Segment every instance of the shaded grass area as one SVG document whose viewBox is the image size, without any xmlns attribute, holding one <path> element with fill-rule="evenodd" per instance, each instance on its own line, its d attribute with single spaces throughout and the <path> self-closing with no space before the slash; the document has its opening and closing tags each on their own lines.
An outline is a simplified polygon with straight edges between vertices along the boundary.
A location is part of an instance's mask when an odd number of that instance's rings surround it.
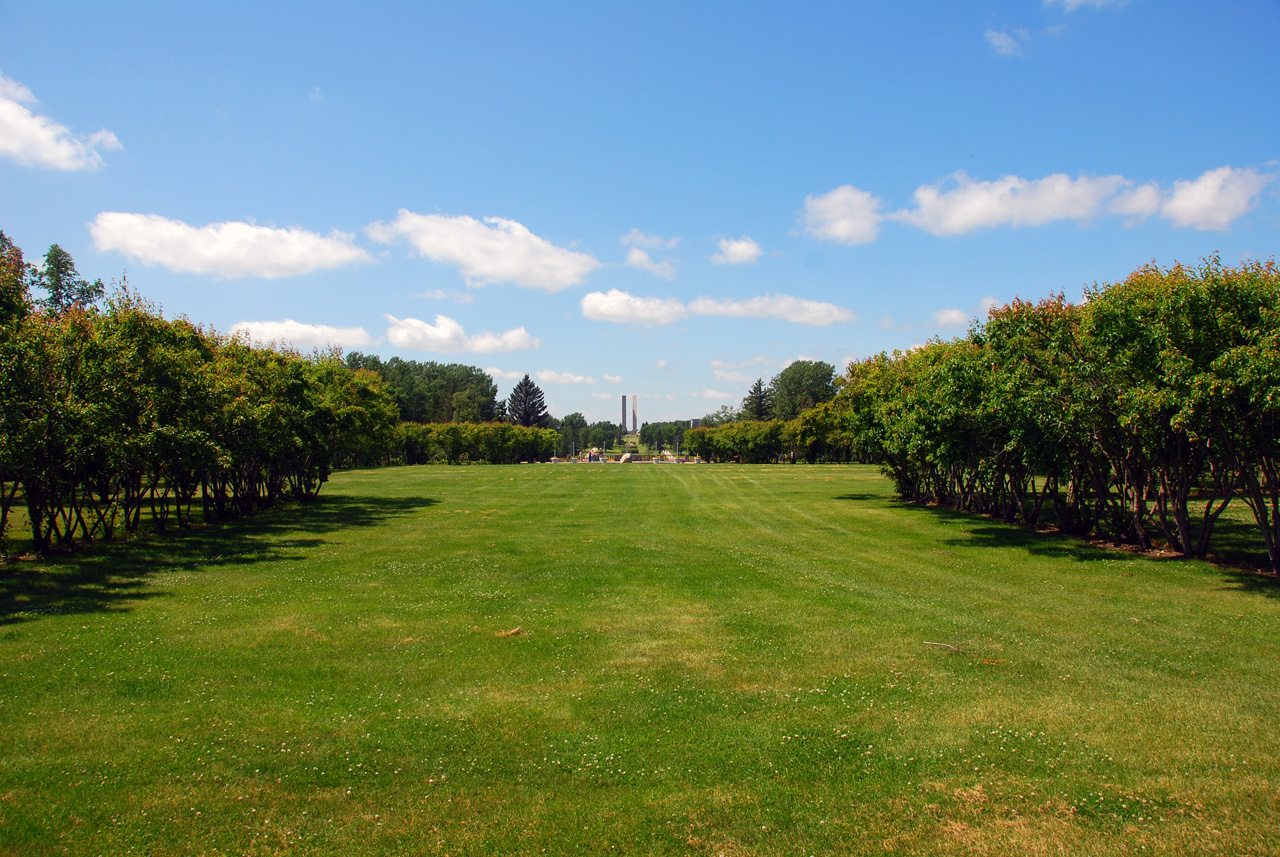
<svg viewBox="0 0 1280 857">
<path fill-rule="evenodd" d="M 664 854 L 1277 853 L 1272 834 L 1280 825 L 1280 636 L 1273 588 L 1204 564 L 1130 556 L 943 510 L 901 505 L 871 467 L 557 466 L 386 469 L 338 474 L 318 502 L 235 524 L 0 568 L 0 853 Z"/>
</svg>

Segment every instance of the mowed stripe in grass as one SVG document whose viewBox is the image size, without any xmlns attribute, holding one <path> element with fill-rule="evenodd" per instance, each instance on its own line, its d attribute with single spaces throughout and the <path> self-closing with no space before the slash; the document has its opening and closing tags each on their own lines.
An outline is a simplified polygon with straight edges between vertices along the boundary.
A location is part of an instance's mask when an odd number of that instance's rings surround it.
<svg viewBox="0 0 1280 857">
<path fill-rule="evenodd" d="M 1182 852 L 1273 853 L 1280 813 L 1277 591 L 1205 565 L 1127 556 L 950 512 L 900 505 L 872 467 L 533 466 L 404 468 L 338 473 L 317 503 L 222 527 L 4 568 L 0 665 L 0 849 L 6 853 L 671 853 L 1073 853 Z"/>
</svg>

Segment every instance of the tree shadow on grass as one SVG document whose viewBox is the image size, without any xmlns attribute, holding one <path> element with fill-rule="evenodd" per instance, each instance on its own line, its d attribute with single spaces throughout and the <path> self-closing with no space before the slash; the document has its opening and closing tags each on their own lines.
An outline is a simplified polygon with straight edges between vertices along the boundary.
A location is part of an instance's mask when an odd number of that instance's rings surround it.
<svg viewBox="0 0 1280 857">
<path fill-rule="evenodd" d="M 973 513 L 897 500 L 887 501 L 910 514 L 921 515 L 955 528 L 957 534 L 939 539 L 939 544 L 955 547 L 976 547 L 1023 550 L 1029 555 L 1082 563 L 1130 557 L 1139 557 L 1150 562 L 1185 562 L 1186 558 L 1175 554 L 1143 553 L 1092 542 L 1054 530 L 1038 530 L 1005 523 Z M 1267 558 L 1256 530 L 1246 522 L 1220 520 L 1214 530 L 1210 564 L 1225 588 L 1250 592 L 1270 598 L 1280 598 L 1280 578 L 1258 572 L 1268 566 Z M 837 497 L 842 500 L 887 500 L 871 493 Z"/>
<path fill-rule="evenodd" d="M 323 495 L 312 502 L 287 506 L 237 521 L 207 525 L 160 535 L 147 535 L 129 542 L 92 543 L 41 558 L 0 565 L 0 626 L 27 621 L 46 614 L 124 612 L 134 602 L 168 594 L 149 586 L 149 578 L 157 572 L 297 561 L 303 558 L 305 550 L 332 543 L 324 536 L 343 530 L 375 527 L 437 504 L 437 499 L 424 497 L 362 498 Z"/>
</svg>

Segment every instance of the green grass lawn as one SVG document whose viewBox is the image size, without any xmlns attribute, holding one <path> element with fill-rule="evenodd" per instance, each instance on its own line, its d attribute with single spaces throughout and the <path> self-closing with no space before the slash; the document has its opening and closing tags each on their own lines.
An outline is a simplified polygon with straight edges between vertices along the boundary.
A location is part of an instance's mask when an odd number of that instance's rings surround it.
<svg viewBox="0 0 1280 857">
<path fill-rule="evenodd" d="M 1280 853 L 1280 590 L 1260 578 L 1191 562 L 1135 557 L 955 513 L 894 503 L 888 483 L 867 467 L 535 465 L 405 468 L 338 473 L 317 502 L 229 525 L 0 568 L 0 854 L 963 854 Z"/>
</svg>

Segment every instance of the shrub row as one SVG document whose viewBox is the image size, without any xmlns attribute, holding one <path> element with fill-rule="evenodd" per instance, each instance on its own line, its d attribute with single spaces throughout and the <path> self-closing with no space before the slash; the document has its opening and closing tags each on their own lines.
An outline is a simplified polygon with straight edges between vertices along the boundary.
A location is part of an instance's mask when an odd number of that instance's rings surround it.
<svg viewBox="0 0 1280 857">
<path fill-rule="evenodd" d="M 836 398 L 803 417 L 801 436 L 848 448 L 856 457 L 880 462 L 903 498 L 988 513 L 1034 525 L 1050 509 L 1063 531 L 1150 546 L 1155 532 L 1185 556 L 1206 556 L 1215 520 L 1234 499 L 1248 504 L 1261 533 L 1274 571 L 1280 569 L 1280 272 L 1273 262 L 1226 267 L 1215 257 L 1195 268 L 1146 266 L 1120 283 L 1091 287 L 1080 304 L 1069 303 L 1061 294 L 1036 303 L 1018 300 L 995 309 L 964 338 L 870 358 L 850 366 Z"/>
</svg>

